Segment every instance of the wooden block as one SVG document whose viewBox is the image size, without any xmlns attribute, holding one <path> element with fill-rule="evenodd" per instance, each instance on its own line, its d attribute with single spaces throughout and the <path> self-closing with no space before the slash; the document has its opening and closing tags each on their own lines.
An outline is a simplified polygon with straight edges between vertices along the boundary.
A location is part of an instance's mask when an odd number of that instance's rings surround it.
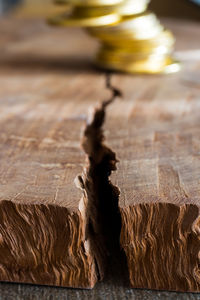
<svg viewBox="0 0 200 300">
<path fill-rule="evenodd" d="M 119 206 L 121 217 L 121 225 L 120 244 L 126 256 L 131 286 L 135 288 L 145 288 L 149 289 L 200 292 L 200 284 L 199 253 L 200 249 L 200 214 L 199 210 L 200 192 L 200 101 L 199 90 L 196 85 L 189 84 L 184 80 L 184 76 L 189 68 L 197 71 L 197 65 L 200 61 L 199 57 L 199 61 L 184 65 L 185 71 L 168 77 L 159 76 L 155 78 L 138 77 L 134 79 L 128 76 L 115 75 L 112 82 L 125 93 L 123 101 L 117 101 L 109 107 L 105 129 L 107 133 L 106 140 L 109 146 L 116 154 L 119 161 L 116 172 L 111 176 L 112 183 L 120 189 Z"/>
<path fill-rule="evenodd" d="M 99 214 L 97 210 L 98 200 L 94 192 L 94 183 L 90 177 L 90 166 L 86 161 L 86 155 L 81 148 L 81 137 L 85 126 L 89 107 L 95 105 L 100 99 L 99 94 L 104 99 L 105 81 L 104 75 L 95 75 L 89 71 L 83 76 L 73 76 L 74 69 L 66 62 L 66 72 L 60 63 L 63 59 L 63 53 L 68 49 L 63 41 L 63 35 L 62 30 L 56 30 L 37 22 L 27 22 L 25 31 L 22 21 L 13 21 L 15 25 L 5 26 L 5 35 L 8 39 L 6 44 L 0 42 L 2 54 L 0 61 L 0 79 L 1 83 L 0 96 L 0 155 L 0 264 L 0 281 L 7 281 L 85 288 L 92 288 L 99 278 L 103 278 L 104 268 L 103 260 L 106 256 L 101 235 L 101 228 L 98 222 Z M 68 54 L 72 61 L 71 54 L 76 55 L 77 44 L 82 38 L 81 32 L 77 31 L 76 41 L 73 35 L 69 35 L 68 42 L 75 50 Z M 88 50 L 86 46 L 84 57 L 82 61 L 87 61 Z M 91 205 L 93 209 L 92 215 L 88 212 Z M 90 41 L 88 47 L 94 47 Z M 82 68 L 75 64 L 74 68 Z M 90 86 L 89 93 L 86 86 Z M 31 31 L 31 35 L 26 34 Z"/>
<path fill-rule="evenodd" d="M 158 76 L 154 77 L 140 76 L 135 77 L 116 75 L 112 77 L 113 84 L 123 92 L 124 100 L 118 100 L 107 108 L 107 121 L 105 126 L 106 146 L 103 142 L 103 132 L 101 128 L 104 117 L 105 109 L 101 105 L 93 112 L 92 117 L 85 128 L 88 107 L 96 106 L 96 102 L 107 98 L 105 87 L 105 76 L 90 71 L 88 59 L 97 47 L 79 31 L 73 34 L 62 29 L 49 28 L 39 22 L 8 21 L 4 20 L 1 27 L 0 48 L 2 54 L 0 58 L 0 129 L 0 280 L 5 281 L 55 285 L 84 288 L 91 288 L 104 274 L 107 251 L 111 249 L 113 257 L 118 249 L 117 237 L 120 224 L 121 227 L 120 244 L 126 256 L 130 280 L 132 287 L 186 291 L 200 291 L 199 284 L 199 178 L 200 172 L 199 95 L 198 80 L 194 79 L 194 71 L 198 73 L 199 67 L 199 59 L 185 64 L 183 73 L 166 77 Z M 177 29 L 179 50 L 188 56 L 187 51 L 198 46 L 198 31 L 193 27 L 185 40 L 186 27 L 183 32 L 181 23 Z M 113 186 L 107 178 L 114 169 L 116 161 L 115 152 L 119 160 L 117 172 L 113 172 L 111 178 Z M 82 146 L 86 153 L 80 147 L 82 134 Z M 119 224 L 118 212 L 122 218 Z M 117 197 L 119 188 L 119 205 Z M 100 113 L 101 119 L 96 118 Z"/>
</svg>

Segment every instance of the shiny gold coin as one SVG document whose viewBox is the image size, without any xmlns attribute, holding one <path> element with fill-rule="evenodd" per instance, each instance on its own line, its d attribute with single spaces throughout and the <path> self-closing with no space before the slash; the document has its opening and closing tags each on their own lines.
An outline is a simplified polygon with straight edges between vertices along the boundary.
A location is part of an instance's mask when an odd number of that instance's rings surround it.
<svg viewBox="0 0 200 300">
<path fill-rule="evenodd" d="M 156 56 L 153 57 L 151 56 L 143 60 L 138 60 L 132 61 L 128 60 L 122 61 L 108 61 L 101 57 L 97 57 L 96 64 L 99 67 L 104 69 L 130 73 L 136 73 L 157 74 L 166 74 L 178 72 L 180 69 L 180 64 L 172 58 L 168 56 L 166 57 L 156 55 Z"/>
<path fill-rule="evenodd" d="M 162 54 L 169 53 L 172 49 L 175 41 L 172 34 L 168 31 L 163 31 L 163 32 L 156 37 L 156 38 L 144 41 L 133 41 L 130 43 L 119 43 L 116 45 L 114 45 L 107 43 L 102 44 L 102 46 L 99 52 L 103 52 L 110 53 L 110 55 L 137 54 Z"/>
<path fill-rule="evenodd" d="M 164 60 L 170 53 L 170 51 L 166 53 L 159 54 L 153 53 L 135 53 L 117 52 L 107 51 L 104 49 L 101 50 L 97 55 L 98 60 L 107 62 L 112 63 L 110 62 L 117 63 L 121 63 L 125 64 L 128 62 L 132 63 L 136 63 L 139 61 L 149 61 L 147 62 L 156 61 L 164 61 Z"/>
<path fill-rule="evenodd" d="M 112 43 L 114 41 L 133 40 L 145 40 L 153 38 L 159 34 L 163 31 L 163 27 L 158 20 L 154 14 L 148 12 L 143 14 L 136 16 L 123 17 L 120 23 L 109 26 L 102 26 L 101 28 L 95 27 L 88 29 L 89 33 L 104 42 Z"/>
<path fill-rule="evenodd" d="M 127 37 L 116 39 L 118 38 L 109 40 L 107 39 L 102 41 L 103 44 L 112 47 L 122 47 L 138 49 L 150 49 L 156 47 L 160 45 L 169 46 L 169 47 L 174 44 L 175 40 L 174 37 L 171 32 L 167 30 L 164 30 L 154 37 L 150 39 L 139 40 L 126 38 Z M 88 31 L 90 32 L 89 28 Z"/>
<path fill-rule="evenodd" d="M 147 6 L 150 0 L 138 0 L 140 1 L 134 0 L 124 0 L 119 6 L 116 10 L 121 16 L 128 16 L 132 15 L 139 14 L 143 13 L 147 8 Z"/>
<path fill-rule="evenodd" d="M 111 6 L 100 6 L 102 7 L 84 6 L 81 7 L 77 6 L 79 7 L 74 7 L 73 13 L 78 17 L 97 17 L 106 15 L 111 14 L 113 14 L 115 7 Z"/>
<path fill-rule="evenodd" d="M 71 4 L 69 5 L 80 6 L 94 6 L 92 7 L 101 6 L 109 6 L 118 5 L 118 4 L 123 2 L 125 0 L 54 0 L 55 4 L 66 5 Z M 143 1 L 145 0 L 141 0 Z"/>
<path fill-rule="evenodd" d="M 102 46 L 99 52 L 102 56 L 107 57 L 111 57 L 112 59 L 116 59 L 115 58 L 119 60 L 128 59 L 132 60 L 145 58 L 146 57 L 150 55 L 163 55 L 170 54 L 172 51 L 173 47 L 168 47 L 161 45 L 160 46 L 150 49 L 139 49 L 141 50 L 130 48 L 118 48 L 112 47 Z"/>
<path fill-rule="evenodd" d="M 109 6 L 109 8 L 101 7 L 100 9 L 91 7 L 75 7 L 71 12 L 49 19 L 48 22 L 53 25 L 64 26 L 70 26 L 89 27 L 98 26 L 98 27 L 107 25 L 114 24 L 120 21 L 120 16 L 117 14 L 112 12 L 112 10 Z"/>
</svg>

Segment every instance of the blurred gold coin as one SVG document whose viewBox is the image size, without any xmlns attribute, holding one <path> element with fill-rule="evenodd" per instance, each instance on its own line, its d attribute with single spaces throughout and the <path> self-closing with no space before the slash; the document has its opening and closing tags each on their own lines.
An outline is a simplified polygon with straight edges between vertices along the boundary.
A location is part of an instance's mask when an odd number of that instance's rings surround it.
<svg viewBox="0 0 200 300">
<path fill-rule="evenodd" d="M 120 21 L 120 18 L 118 14 L 112 12 L 112 11 L 111 7 L 107 8 L 108 7 L 95 8 L 97 7 L 75 7 L 69 13 L 65 14 L 55 17 L 49 19 L 48 22 L 53 25 L 64 26 L 80 26 L 84 27 L 103 26 L 107 25 L 114 24 Z"/>
<path fill-rule="evenodd" d="M 102 26 L 101 28 L 95 27 L 88 29 L 90 34 L 98 38 L 104 42 L 112 43 L 112 41 L 116 41 L 131 40 L 145 40 L 153 38 L 162 32 L 163 28 L 156 17 L 153 13 L 148 12 L 137 16 L 131 16 L 122 18 L 120 23 L 109 26 Z"/>
<path fill-rule="evenodd" d="M 140 50 L 132 48 L 119 48 L 103 46 L 100 49 L 99 53 L 104 57 L 109 57 L 114 60 L 115 59 L 121 60 L 126 59 L 133 60 L 138 59 L 142 59 L 148 57 L 146 56 L 155 55 L 163 55 L 170 54 L 172 51 L 173 47 L 168 47 L 161 45 L 160 46 L 149 49 L 140 49 Z"/>
<path fill-rule="evenodd" d="M 174 43 L 175 41 L 174 37 L 171 32 L 167 30 L 164 30 L 154 37 L 154 38 L 142 40 L 128 39 L 117 39 L 109 41 L 108 40 L 104 41 L 103 42 L 104 45 L 112 47 L 122 47 L 138 49 L 138 52 L 141 48 L 142 50 L 147 49 L 147 50 L 162 45 L 167 47 L 171 47 Z"/>
<path fill-rule="evenodd" d="M 108 62 L 121 63 L 125 64 L 126 62 L 133 63 L 135 64 L 136 62 L 141 61 L 162 61 L 166 58 L 166 54 L 170 54 L 169 52 L 160 54 L 154 53 L 135 53 L 119 52 L 109 51 L 106 49 L 102 49 L 102 50 L 98 52 L 97 57 L 98 60 Z"/>
<path fill-rule="evenodd" d="M 94 6 L 92 7 L 99 6 L 111 6 L 116 5 L 123 2 L 125 0 L 55 0 L 54 2 L 55 4 L 66 5 L 70 4 L 71 5 L 84 7 L 87 6 Z M 145 0 L 141 0 L 143 1 Z"/>
<path fill-rule="evenodd" d="M 180 64 L 172 58 L 168 56 L 167 57 L 159 56 L 155 55 L 157 56 L 150 56 L 143 60 L 139 60 L 131 61 L 127 60 L 123 61 L 109 61 L 105 60 L 100 57 L 97 57 L 96 63 L 98 67 L 105 69 L 108 69 L 122 72 L 135 73 L 157 74 L 166 74 L 178 72 L 180 69 Z"/>
<path fill-rule="evenodd" d="M 117 9 L 117 12 L 122 16 L 127 16 L 136 14 L 140 14 L 144 12 L 147 8 L 147 6 L 150 0 L 124 0 L 119 6 Z"/>
<path fill-rule="evenodd" d="M 172 34 L 168 31 L 164 31 L 160 34 L 156 37 L 156 38 L 144 41 L 132 41 L 132 43 L 119 43 L 116 45 L 114 45 L 107 43 L 102 44 L 100 51 L 101 54 L 101 52 L 108 53 L 111 55 L 125 55 L 125 54 L 129 55 L 134 54 L 132 55 L 139 54 L 163 54 L 170 53 L 173 47 L 174 43 L 174 39 Z"/>
</svg>

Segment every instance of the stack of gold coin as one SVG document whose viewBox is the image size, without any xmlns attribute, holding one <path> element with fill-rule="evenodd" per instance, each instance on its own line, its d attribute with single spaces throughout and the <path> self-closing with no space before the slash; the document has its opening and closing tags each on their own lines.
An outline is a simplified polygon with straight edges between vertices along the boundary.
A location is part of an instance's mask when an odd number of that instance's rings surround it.
<svg viewBox="0 0 200 300">
<path fill-rule="evenodd" d="M 71 11 L 64 15 L 51 19 L 51 23 L 58 25 L 73 25 L 86 27 L 89 34 L 98 39 L 102 43 L 96 58 L 96 64 L 100 67 L 109 70 L 113 70 L 132 73 L 170 73 L 177 72 L 180 68 L 179 63 L 174 60 L 171 55 L 174 43 L 174 38 L 170 31 L 166 30 L 160 23 L 155 15 L 147 10 L 149 0 L 55 0 L 58 4 L 71 5 Z"/>
<path fill-rule="evenodd" d="M 116 9 L 123 0 L 55 0 L 55 4 L 67 5 L 68 9 L 66 13 L 56 17 L 50 19 L 49 22 L 54 25 L 67 26 L 93 27 L 97 27 L 106 26 L 120 22 L 120 16 L 117 12 Z"/>
</svg>

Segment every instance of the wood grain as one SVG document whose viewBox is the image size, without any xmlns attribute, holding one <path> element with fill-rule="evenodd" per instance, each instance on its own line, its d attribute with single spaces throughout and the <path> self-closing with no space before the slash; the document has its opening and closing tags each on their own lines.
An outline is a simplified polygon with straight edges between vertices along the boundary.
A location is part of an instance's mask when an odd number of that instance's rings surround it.
<svg viewBox="0 0 200 300">
<path fill-rule="evenodd" d="M 116 101 L 108 110 L 108 115 L 106 127 L 108 145 L 116 153 L 119 160 L 118 169 L 111 177 L 112 181 L 120 190 L 119 205 L 122 225 L 120 239 L 121 246 L 126 255 L 131 286 L 137 288 L 145 288 L 163 290 L 186 291 L 196 292 L 200 290 L 199 254 L 200 249 L 199 234 L 200 211 L 199 213 L 200 189 L 199 183 L 200 173 L 200 108 L 199 83 L 193 81 L 193 74 L 200 74 L 200 54 L 192 63 L 192 59 L 183 62 L 183 69 L 180 73 L 167 77 L 158 76 L 151 78 L 114 75 L 113 82 L 124 94 L 124 101 Z M 187 53 L 187 49 L 195 45 L 186 45 L 183 52 Z"/>
<path fill-rule="evenodd" d="M 0 49 L 1 49 L 0 67 L 1 159 L 1 195 L 9 199 L 10 209 L 21 223 L 20 213 L 33 213 L 38 207 L 37 201 L 46 201 L 43 210 L 39 207 L 40 215 L 45 212 L 45 217 L 49 212 L 54 218 L 51 223 L 56 224 L 57 232 L 54 224 L 50 229 L 56 239 L 53 252 L 57 247 L 57 238 L 64 251 L 68 250 L 64 247 L 62 237 L 67 235 L 67 230 L 63 231 L 63 220 L 57 217 L 58 213 L 67 218 L 78 211 L 77 206 L 83 194 L 74 184 L 74 178 L 83 171 L 85 164 L 85 154 L 80 149 L 81 127 L 85 127 L 85 121 L 89 106 L 95 106 L 96 102 L 107 98 L 105 87 L 105 77 L 91 68 L 91 58 L 97 45 L 81 31 L 50 28 L 38 21 L 32 22 L 11 19 L 1 21 Z M 195 133 L 194 148 L 198 150 L 198 129 L 196 124 L 197 111 L 195 111 L 194 126 L 193 128 L 189 101 L 198 103 L 199 85 L 198 81 L 199 63 L 187 50 L 198 50 L 198 24 L 173 22 L 166 24 L 177 34 L 177 49 L 183 57 L 189 57 L 189 63 L 185 61 L 183 72 L 171 77 L 157 77 L 118 75 L 112 77 L 113 84 L 119 87 L 124 95 L 124 100 L 110 106 L 106 126 L 106 143 L 116 152 L 119 159 L 118 173 L 112 176 L 112 182 L 121 188 L 120 210 L 124 209 L 124 201 L 133 197 L 139 188 L 136 182 L 141 182 L 152 191 L 151 187 L 166 197 L 170 193 L 162 177 L 174 174 L 170 183 L 173 191 L 172 196 L 185 196 L 185 185 L 181 185 L 180 174 L 173 165 L 166 168 L 166 161 L 160 163 L 157 175 L 159 182 L 155 180 L 153 170 L 152 177 L 139 175 L 134 168 L 144 173 L 149 153 L 162 153 L 167 151 L 166 160 L 173 149 L 174 137 L 175 133 L 170 134 L 171 146 L 166 150 L 162 141 L 162 127 L 154 137 L 154 143 L 159 144 L 158 150 L 151 151 L 149 136 L 153 127 L 151 125 L 147 136 L 145 130 L 155 117 L 155 124 L 167 123 L 171 131 L 180 117 L 184 115 L 185 127 L 178 127 L 176 131 L 186 129 L 187 133 Z M 199 295 L 136 290 L 131 290 L 127 287 L 128 283 L 121 259 L 111 257 L 110 276 L 107 281 L 97 284 L 93 291 L 59 289 L 18 284 L 14 285 L 0 284 L 1 298 L 5 300 L 14 298 L 27 299 L 76 299 L 80 297 L 84 299 L 120 299 L 124 297 L 128 299 L 165 299 L 197 299 Z M 63 284 L 65 275 L 58 273 L 56 278 L 51 270 L 52 277 L 40 279 L 42 283 Z M 175 140 L 180 142 L 179 150 L 189 149 L 191 142 L 190 137 L 185 136 Z M 198 167 L 192 174 L 190 192 L 198 193 L 197 179 Z M 25 234 L 33 236 L 32 218 L 26 218 Z M 27 265 L 27 260 L 31 255 L 29 246 L 26 255 L 19 263 L 26 265 L 25 274 L 30 274 Z M 190 220 L 196 216 L 196 203 L 194 209 L 182 209 L 182 213 L 192 212 Z M 84 286 L 91 287 L 92 283 L 88 281 L 89 275 L 86 268 Z M 39 247 L 45 251 L 43 233 L 38 230 L 41 242 Z M 15 280 L 24 281 L 23 274 L 19 277 L 19 269 L 17 269 Z M 128 192 L 127 176 L 131 178 L 131 188 Z M 144 287 L 154 287 L 145 284 L 149 276 L 144 276 Z M 129 271 L 133 273 L 132 263 L 130 259 Z M 162 120 L 157 120 L 158 112 L 162 114 Z M 20 232 L 21 226 L 10 230 Z M 27 199 L 29 205 L 19 205 Z M 169 126 L 170 118 L 177 121 Z M 187 119 L 188 113 L 190 127 L 187 129 Z M 145 140 L 137 138 L 141 132 Z M 179 214 L 179 203 L 174 211 Z M 31 259 L 32 266 L 39 260 Z M 185 289 L 185 280 L 179 285 Z M 127 131 L 131 133 L 131 138 L 127 139 Z M 48 228 L 44 229 L 47 236 L 50 232 Z M 43 218 L 43 225 L 50 221 Z M 60 260 L 62 252 L 56 252 Z M 195 164 L 190 160 L 191 165 L 192 171 Z M 73 217 L 74 222 L 82 219 Z M 0 255 L 3 264 L 6 259 Z M 160 99 L 157 103 L 151 104 L 156 99 Z M 150 179 L 150 187 L 145 183 Z M 2 206 L 8 205 L 4 200 Z M 139 163 L 142 158 L 145 164 Z M 59 205 L 55 206 L 55 198 Z M 149 267 L 146 272 L 152 272 Z M 90 255 L 91 262 L 94 255 Z M 63 285 L 70 286 L 68 282 Z M 35 282 L 32 277 L 30 282 Z M 154 105 L 156 109 L 153 115 Z M 188 256 L 184 262 L 188 262 Z M 20 256 L 18 251 L 16 257 Z"/>
<path fill-rule="evenodd" d="M 100 260 L 102 255 L 98 253 L 98 249 L 91 246 L 92 241 L 89 230 L 90 215 L 88 211 L 88 201 L 95 201 L 92 183 L 88 180 L 85 167 L 86 154 L 81 149 L 81 135 L 86 124 L 86 120 L 89 107 L 95 105 L 104 95 L 104 77 L 100 74 L 93 75 L 90 71 L 84 77 L 84 82 L 81 74 L 73 76 L 73 71 L 60 64 L 64 60 L 63 53 L 66 45 L 56 46 L 56 40 L 62 32 L 48 29 L 47 25 L 42 25 L 40 33 L 34 22 L 30 27 L 22 28 L 23 21 L 16 21 L 16 34 L 12 33 L 13 28 L 8 21 L 4 21 L 5 25 L 4 30 L 8 40 L 6 45 L 3 40 L 1 44 L 0 75 L 1 86 L 0 93 L 0 162 L 0 217 L 1 221 L 0 232 L 0 281 L 7 281 L 43 284 L 62 286 L 89 288 L 93 287 L 99 277 L 103 276 L 103 267 Z M 71 51 L 75 57 L 77 51 L 76 42 L 73 36 L 68 39 Z M 94 235 L 99 234 L 98 224 Z M 77 179 L 80 173 L 83 179 Z M 84 55 L 83 62 L 88 59 Z M 82 180 L 86 186 L 82 185 Z"/>
</svg>

